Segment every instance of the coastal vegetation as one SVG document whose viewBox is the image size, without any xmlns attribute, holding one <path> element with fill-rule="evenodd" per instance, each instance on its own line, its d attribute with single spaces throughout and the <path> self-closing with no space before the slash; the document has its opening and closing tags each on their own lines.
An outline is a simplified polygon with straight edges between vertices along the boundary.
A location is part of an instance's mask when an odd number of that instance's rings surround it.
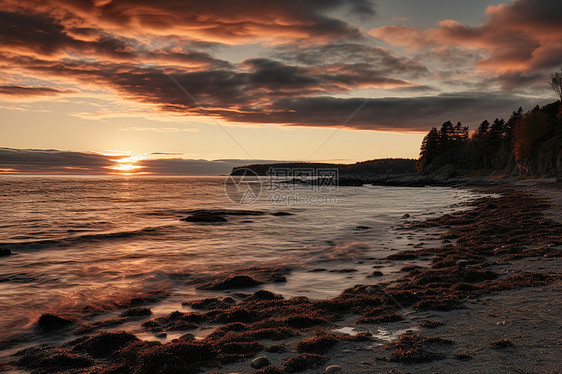
<svg viewBox="0 0 562 374">
<path fill-rule="evenodd" d="M 524 114 L 522 107 L 512 113 L 509 119 L 497 118 L 491 122 L 484 120 L 474 132 L 470 133 L 469 128 L 458 122 L 455 126 L 449 121 L 444 122 L 439 129 L 433 127 L 424 138 L 420 150 L 420 157 L 417 164 L 418 170 L 423 173 L 431 173 L 446 167 L 453 169 L 460 173 L 481 172 L 482 174 L 491 173 L 507 175 L 556 175 L 562 173 L 562 108 L 559 101 L 541 107 L 537 106 Z"/>
</svg>

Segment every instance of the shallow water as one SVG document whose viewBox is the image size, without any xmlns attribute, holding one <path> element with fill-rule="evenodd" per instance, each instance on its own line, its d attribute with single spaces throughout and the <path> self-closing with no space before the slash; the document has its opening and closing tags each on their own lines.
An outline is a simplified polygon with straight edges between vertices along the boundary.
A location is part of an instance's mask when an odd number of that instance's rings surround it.
<svg viewBox="0 0 562 374">
<path fill-rule="evenodd" d="M 225 195 L 224 177 L 43 177 L 1 176 L 0 181 L 0 247 L 11 249 L 14 255 L 0 259 L 0 356 L 29 343 L 60 341 L 69 337 L 37 334 L 33 327 L 39 316 L 47 312 L 84 317 L 84 308 L 109 310 L 99 315 L 88 317 L 94 320 L 118 315 L 117 306 L 134 298 L 157 293 L 166 295 L 165 299 L 151 306 L 156 315 L 180 309 L 182 301 L 213 294 L 196 290 L 186 282 L 193 276 L 253 266 L 287 266 L 293 269 L 286 283 L 265 286 L 286 296 L 303 295 L 312 298 L 325 298 L 337 295 L 346 288 L 363 282 L 372 270 L 373 258 L 383 258 L 394 250 L 409 248 L 408 244 L 431 241 L 414 233 L 395 232 L 393 226 L 399 224 L 404 213 L 408 213 L 415 219 L 463 208 L 463 204 L 477 196 L 472 192 L 450 188 L 350 187 L 321 192 L 302 186 L 293 186 L 289 193 L 308 199 L 322 193 L 330 195 L 329 203 L 272 204 L 265 193 L 252 205 L 237 205 Z M 180 221 L 192 209 L 249 209 L 267 212 L 262 216 L 232 216 L 223 224 L 199 224 Z M 130 329 L 145 337 L 136 324 L 118 326 Z M 291 212 L 292 216 L 271 216 L 276 211 Z M 350 268 L 358 270 L 350 274 L 333 271 Z M 392 275 L 393 267 L 384 267 L 383 273 Z M 358 230 L 357 225 L 370 228 Z"/>
</svg>

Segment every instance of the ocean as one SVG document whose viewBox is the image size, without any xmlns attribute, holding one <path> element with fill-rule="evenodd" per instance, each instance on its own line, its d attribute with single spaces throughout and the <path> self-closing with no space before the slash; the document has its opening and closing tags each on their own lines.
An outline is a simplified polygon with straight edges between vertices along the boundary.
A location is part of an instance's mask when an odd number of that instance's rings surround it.
<svg viewBox="0 0 562 374">
<path fill-rule="evenodd" d="M 258 177 L 252 184 L 261 186 L 261 194 L 250 204 L 238 204 L 225 184 L 226 177 L 56 176 L 0 176 L 0 248 L 10 249 L 13 255 L 0 258 L 0 359 L 26 346 L 41 343 L 58 343 L 77 337 L 68 333 L 46 334 L 38 332 L 34 325 L 41 314 L 50 313 L 74 317 L 82 321 L 96 322 L 117 316 L 123 311 L 122 306 L 133 299 L 158 296 L 149 304 L 154 316 L 187 309 L 181 302 L 218 294 L 217 292 L 197 290 L 189 281 L 195 277 L 257 266 L 284 266 L 292 269 L 285 282 L 262 286 L 285 296 L 305 296 L 316 299 L 334 297 L 346 288 L 365 282 L 375 260 L 388 281 L 399 268 L 383 259 L 397 250 L 410 248 L 416 243 L 435 244 L 435 238 L 429 231 L 423 234 L 397 230 L 404 214 L 419 219 L 462 209 L 479 194 L 466 190 L 438 187 L 417 188 L 372 186 L 331 188 L 323 192 L 306 185 L 285 185 L 282 193 L 266 188 Z M 191 212 L 200 209 L 240 209 L 262 211 L 264 215 L 248 216 L 228 216 L 228 223 L 201 223 L 180 221 Z M 141 338 L 156 338 L 137 323 L 131 322 L 114 328 L 131 331 Z M 275 216 L 275 212 L 287 212 L 293 215 Z M 196 330 L 195 335 L 203 336 L 209 332 Z M 175 334 L 170 334 L 161 341 L 173 339 Z"/>
</svg>

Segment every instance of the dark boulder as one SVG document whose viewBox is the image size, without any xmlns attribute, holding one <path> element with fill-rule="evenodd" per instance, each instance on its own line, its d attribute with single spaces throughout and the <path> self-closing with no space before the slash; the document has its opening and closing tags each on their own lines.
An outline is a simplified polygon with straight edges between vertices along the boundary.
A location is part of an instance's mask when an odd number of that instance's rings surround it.
<svg viewBox="0 0 562 374">
<path fill-rule="evenodd" d="M 12 254 L 10 249 L 4 248 L 0 248 L 0 257 L 10 256 Z"/>
<path fill-rule="evenodd" d="M 197 288 L 201 289 L 214 290 L 226 290 L 231 289 L 246 288 L 255 286 L 264 283 L 259 281 L 249 276 L 243 275 L 231 275 L 226 278 L 212 282 L 201 285 Z"/>
<path fill-rule="evenodd" d="M 37 323 L 37 327 L 41 329 L 48 330 L 53 330 L 62 328 L 67 327 L 76 323 L 72 320 L 68 319 L 55 315 L 51 314 L 42 314 Z"/>
<path fill-rule="evenodd" d="M 200 212 L 202 213 L 197 213 L 181 219 L 183 221 L 191 222 L 208 223 L 223 222 L 227 222 L 227 220 L 224 216 L 217 214 L 206 212 Z"/>
</svg>

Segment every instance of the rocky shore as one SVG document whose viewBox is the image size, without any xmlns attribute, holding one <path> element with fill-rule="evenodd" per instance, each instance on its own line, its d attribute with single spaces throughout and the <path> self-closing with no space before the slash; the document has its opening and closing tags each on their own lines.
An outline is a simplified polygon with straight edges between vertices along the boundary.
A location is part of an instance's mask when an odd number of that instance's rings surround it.
<svg viewBox="0 0 562 374">
<path fill-rule="evenodd" d="M 562 188 L 560 183 L 552 182 L 538 186 L 528 184 L 479 188 L 497 196 L 478 199 L 472 203 L 472 209 L 422 221 L 405 220 L 400 229 L 405 232 L 441 228 L 443 233 L 436 234 L 443 245 L 436 247 L 421 247 L 392 254 L 388 259 L 404 264 L 396 280 L 386 281 L 378 276 L 375 263 L 373 276 L 330 300 L 312 300 L 305 297 L 286 298 L 267 290 L 269 284 L 285 281 L 291 269 L 263 268 L 246 269 L 206 279 L 192 279 L 191 284 L 202 289 L 231 292 L 226 296 L 185 302 L 194 311 L 184 312 L 176 311 L 167 316 L 152 318 L 150 310 L 141 299 L 130 303 L 117 324 L 133 319 L 144 319 L 143 328 L 161 334 L 182 331 L 181 337 L 165 344 L 155 341 L 144 341 L 127 332 L 104 332 L 103 324 L 87 329 L 77 321 L 58 316 L 42 316 L 37 327 L 50 332 L 61 329 L 76 329 L 77 338 L 61 346 L 37 346 L 19 352 L 8 362 L 0 363 L 0 369 L 23 369 L 38 373 L 63 372 L 90 373 L 248 373 L 341 372 L 362 373 L 385 372 L 398 373 L 417 372 L 555 372 L 561 368 L 559 332 L 560 328 L 560 256 L 562 252 L 562 225 L 557 219 L 561 208 L 559 199 L 548 200 L 548 196 L 558 196 Z M 190 332 L 201 326 L 213 327 L 212 333 L 202 339 L 196 339 Z M 259 285 L 264 289 L 251 293 L 242 292 L 246 287 Z"/>
</svg>

